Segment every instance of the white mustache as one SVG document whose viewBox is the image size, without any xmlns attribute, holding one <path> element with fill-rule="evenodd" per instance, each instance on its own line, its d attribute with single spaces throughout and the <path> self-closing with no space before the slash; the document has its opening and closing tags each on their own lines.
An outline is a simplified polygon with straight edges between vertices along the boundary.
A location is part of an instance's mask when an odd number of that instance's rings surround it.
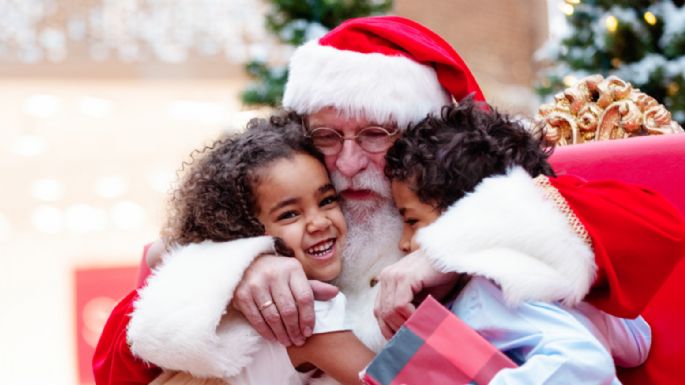
<svg viewBox="0 0 685 385">
<path fill-rule="evenodd" d="M 386 199 L 391 199 L 391 191 L 389 181 L 381 171 L 374 168 L 367 168 L 351 178 L 346 177 L 336 170 L 331 173 L 331 178 L 335 188 L 338 192 L 350 189 L 355 190 L 369 190 Z"/>
</svg>

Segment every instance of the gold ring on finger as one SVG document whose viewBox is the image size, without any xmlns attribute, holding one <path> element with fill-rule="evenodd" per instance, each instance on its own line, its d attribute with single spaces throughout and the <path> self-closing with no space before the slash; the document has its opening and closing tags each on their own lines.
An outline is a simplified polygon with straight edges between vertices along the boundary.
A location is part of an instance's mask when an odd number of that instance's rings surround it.
<svg viewBox="0 0 685 385">
<path fill-rule="evenodd" d="M 274 305 L 273 299 L 265 302 L 259 306 L 259 310 L 262 311 L 268 307 Z"/>
</svg>

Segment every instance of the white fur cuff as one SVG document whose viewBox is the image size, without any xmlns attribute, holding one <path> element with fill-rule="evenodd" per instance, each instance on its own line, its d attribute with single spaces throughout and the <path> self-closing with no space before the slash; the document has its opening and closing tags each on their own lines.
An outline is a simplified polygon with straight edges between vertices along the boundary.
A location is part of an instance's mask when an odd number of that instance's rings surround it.
<svg viewBox="0 0 685 385">
<path fill-rule="evenodd" d="M 453 271 L 483 276 L 493 280 L 502 288 L 506 302 L 513 305 L 528 300 L 553 301 L 560 300 L 569 306 L 578 303 L 587 294 L 594 279 L 595 269 L 594 255 L 590 246 L 581 239 L 569 224 L 568 220 L 554 204 L 545 195 L 526 171 L 517 167 L 504 175 L 487 178 L 480 183 L 473 193 L 468 194 L 452 206 L 434 223 L 420 230 L 417 235 L 417 242 L 441 271 Z"/>
<path fill-rule="evenodd" d="M 250 355 L 258 348 L 259 336 L 238 314 L 225 315 L 234 290 L 241 278 L 244 271 L 259 254 L 274 251 L 273 238 L 264 236 L 221 243 L 207 242 L 189 245 L 175 249 L 164 259 L 161 265 L 148 280 L 147 285 L 139 291 L 139 297 L 127 329 L 127 339 L 134 354 L 165 369 L 185 371 L 199 377 L 228 377 L 236 374 L 251 361 Z"/>
</svg>

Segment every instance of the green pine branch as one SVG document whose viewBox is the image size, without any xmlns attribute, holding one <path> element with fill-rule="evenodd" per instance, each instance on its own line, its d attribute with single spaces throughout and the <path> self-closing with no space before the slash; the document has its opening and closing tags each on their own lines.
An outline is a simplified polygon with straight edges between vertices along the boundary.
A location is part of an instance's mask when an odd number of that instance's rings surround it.
<svg viewBox="0 0 685 385">
<path fill-rule="evenodd" d="M 266 24 L 268 28 L 282 43 L 297 46 L 330 30 L 350 18 L 387 13 L 392 8 L 392 0 L 272 0 L 272 6 L 266 17 Z M 287 68 L 283 66 L 271 68 L 268 64 L 262 61 L 254 60 L 246 64 L 245 69 L 252 81 L 242 93 L 241 98 L 245 105 L 265 105 L 275 107 L 281 105 L 282 96 L 287 80 Z"/>
<path fill-rule="evenodd" d="M 536 88 L 537 93 L 546 99 L 569 86 L 564 80 L 570 74 L 577 79 L 590 74 L 617 75 L 664 104 L 681 124 L 685 123 L 685 64 L 680 60 L 685 54 L 685 26 L 675 26 L 676 32 L 666 35 L 667 28 L 674 29 L 674 25 L 666 26 L 667 21 L 673 23 L 673 13 L 682 11 L 685 0 L 581 0 L 573 9 L 573 13 L 566 18 L 572 31 L 560 41 L 551 59 L 554 65 L 543 72 Z"/>
</svg>

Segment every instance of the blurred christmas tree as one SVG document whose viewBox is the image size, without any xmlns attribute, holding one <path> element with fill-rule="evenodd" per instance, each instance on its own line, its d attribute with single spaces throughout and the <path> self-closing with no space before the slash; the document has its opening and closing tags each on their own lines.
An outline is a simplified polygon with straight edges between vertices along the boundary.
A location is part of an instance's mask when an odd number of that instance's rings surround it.
<svg viewBox="0 0 685 385">
<path fill-rule="evenodd" d="M 345 20 L 351 18 L 385 13 L 390 10 L 393 0 L 272 0 L 272 8 L 265 18 L 268 29 L 276 35 L 281 42 L 295 46 L 300 45 L 305 42 L 322 36 Z M 287 66 L 282 66 L 271 68 L 267 63 L 257 60 L 253 60 L 246 65 L 246 70 L 253 81 L 242 94 L 243 103 L 251 105 L 263 105 L 276 106 L 280 105 L 287 77 Z"/>
<path fill-rule="evenodd" d="M 615 75 L 629 82 L 644 92 L 654 97 L 666 106 L 681 125 L 685 124 L 685 0 L 662 1 L 658 0 L 565 0 L 561 4 L 570 28 L 559 44 L 548 46 L 543 55 L 554 61 L 554 65 L 544 72 L 544 77 L 536 89 L 540 95 L 547 96 L 573 84 L 577 80 L 590 74 Z"/>
</svg>

